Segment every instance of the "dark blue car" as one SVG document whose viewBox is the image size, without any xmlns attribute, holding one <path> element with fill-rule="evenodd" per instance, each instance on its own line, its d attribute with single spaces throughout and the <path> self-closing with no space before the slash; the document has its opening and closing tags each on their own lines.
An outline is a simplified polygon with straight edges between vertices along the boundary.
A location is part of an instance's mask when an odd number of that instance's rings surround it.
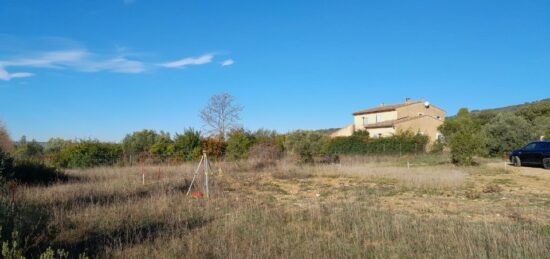
<svg viewBox="0 0 550 259">
<path fill-rule="evenodd" d="M 550 169 L 550 141 L 538 141 L 530 143 L 521 149 L 513 151 L 510 155 L 510 162 L 516 166 L 529 165 L 542 165 L 546 169 Z"/>
</svg>

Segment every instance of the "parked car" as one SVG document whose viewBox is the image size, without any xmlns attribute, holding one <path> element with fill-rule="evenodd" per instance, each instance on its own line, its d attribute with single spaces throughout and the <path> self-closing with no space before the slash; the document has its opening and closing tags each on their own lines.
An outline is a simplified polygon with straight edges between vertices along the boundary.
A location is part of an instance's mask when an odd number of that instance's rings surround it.
<svg viewBox="0 0 550 259">
<path fill-rule="evenodd" d="M 528 144 L 524 147 L 518 150 L 514 150 L 509 156 L 510 162 L 516 166 L 529 165 L 542 165 L 546 169 L 550 169 L 550 141 L 536 141 Z"/>
</svg>

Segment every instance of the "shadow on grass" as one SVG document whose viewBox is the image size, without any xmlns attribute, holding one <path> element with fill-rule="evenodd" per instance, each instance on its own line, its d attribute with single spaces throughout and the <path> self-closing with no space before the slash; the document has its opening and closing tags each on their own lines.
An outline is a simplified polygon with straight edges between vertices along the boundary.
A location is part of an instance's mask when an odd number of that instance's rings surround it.
<svg viewBox="0 0 550 259">
<path fill-rule="evenodd" d="M 120 202 L 124 202 L 138 198 L 145 198 L 154 194 L 158 194 L 163 192 L 167 193 L 174 192 L 186 192 L 188 188 L 188 183 L 183 183 L 171 186 L 149 189 L 139 189 L 134 192 L 120 193 L 95 194 L 88 196 L 77 196 L 72 198 L 68 200 L 59 200 L 49 204 L 49 205 L 62 208 L 68 209 L 75 206 L 99 205 L 102 206 Z"/>
<path fill-rule="evenodd" d="M 179 231 L 185 229 L 189 231 L 201 228 L 205 226 L 214 220 L 213 218 L 197 217 L 192 217 L 178 224 L 162 222 L 148 222 L 144 224 L 140 224 L 129 226 L 125 226 L 110 232 L 96 232 L 87 234 L 85 239 L 72 242 L 54 242 L 53 246 L 57 248 L 61 248 L 67 251 L 72 255 L 76 255 L 84 253 L 89 256 L 94 257 L 98 257 L 106 256 L 104 247 L 108 246 L 127 245 L 138 244 L 150 239 L 154 238 L 162 234 L 172 234 L 176 228 Z"/>
</svg>

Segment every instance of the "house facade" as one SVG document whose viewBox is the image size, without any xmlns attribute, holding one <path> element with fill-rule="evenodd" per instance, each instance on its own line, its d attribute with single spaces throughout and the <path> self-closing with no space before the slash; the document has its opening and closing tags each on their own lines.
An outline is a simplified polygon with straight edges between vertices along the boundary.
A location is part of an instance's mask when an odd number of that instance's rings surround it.
<svg viewBox="0 0 550 259">
<path fill-rule="evenodd" d="M 444 122 L 445 116 L 445 111 L 425 101 L 418 101 L 414 102 L 408 99 L 403 103 L 399 104 L 387 105 L 382 104 L 378 107 L 371 108 L 353 113 L 353 123 L 331 134 L 331 137 L 351 136 L 355 131 L 368 131 L 370 136 L 374 138 L 381 137 L 386 137 L 394 135 L 400 132 L 409 131 L 428 136 L 432 143 L 436 141 L 441 135 L 437 129 Z"/>
</svg>

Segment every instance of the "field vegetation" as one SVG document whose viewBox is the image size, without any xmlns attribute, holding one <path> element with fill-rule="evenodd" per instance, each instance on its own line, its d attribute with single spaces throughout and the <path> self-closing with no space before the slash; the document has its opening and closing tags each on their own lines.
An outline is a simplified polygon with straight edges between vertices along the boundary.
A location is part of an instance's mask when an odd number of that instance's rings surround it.
<svg viewBox="0 0 550 259">
<path fill-rule="evenodd" d="M 92 257 L 137 258 L 244 258 L 279 257 L 290 258 L 353 257 L 394 257 L 509 258 L 513 257 L 542 258 L 550 254 L 550 191 L 545 184 L 550 177 L 542 168 L 504 168 L 502 163 L 488 160 L 478 167 L 456 167 L 450 164 L 448 155 L 395 156 L 362 157 L 342 157 L 340 164 L 299 164 L 284 158 L 269 166 L 258 166 L 260 161 L 218 162 L 214 168 L 223 168 L 223 176 L 216 173 L 211 176 L 211 198 L 192 198 L 184 195 L 196 164 L 191 162 L 175 166 L 107 167 L 66 170 L 68 180 L 44 186 L 25 186 L 18 189 L 16 204 L 11 204 L 7 195 L 1 198 L 2 237 L 9 251 L 15 241 L 21 254 L 37 256 L 51 247 L 52 251 L 60 249 L 73 256 L 85 254 Z M 422 161 L 419 165 L 405 165 L 409 160 Z M 200 182 L 195 191 L 202 191 Z"/>
</svg>

